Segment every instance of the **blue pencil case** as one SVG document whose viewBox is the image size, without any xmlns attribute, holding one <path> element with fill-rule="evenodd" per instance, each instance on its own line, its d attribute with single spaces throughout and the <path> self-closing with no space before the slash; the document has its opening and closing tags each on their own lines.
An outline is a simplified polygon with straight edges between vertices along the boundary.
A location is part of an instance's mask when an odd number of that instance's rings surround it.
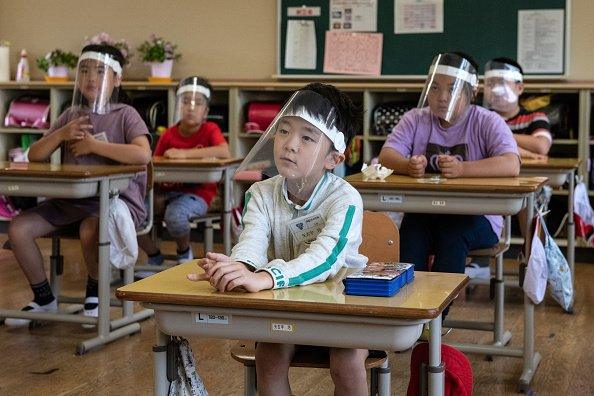
<svg viewBox="0 0 594 396">
<path fill-rule="evenodd" d="M 345 295 L 379 296 L 387 297 L 395 295 L 402 287 L 414 280 L 414 265 L 406 263 L 384 262 L 374 262 L 369 264 L 363 269 L 347 276 L 343 281 L 345 288 Z"/>
</svg>

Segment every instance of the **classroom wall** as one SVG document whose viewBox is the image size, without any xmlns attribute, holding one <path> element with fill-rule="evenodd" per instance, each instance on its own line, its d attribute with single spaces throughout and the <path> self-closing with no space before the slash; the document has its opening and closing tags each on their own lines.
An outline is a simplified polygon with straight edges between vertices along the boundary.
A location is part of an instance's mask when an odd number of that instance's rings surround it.
<svg viewBox="0 0 594 396">
<path fill-rule="evenodd" d="M 268 79 L 275 71 L 276 41 L 276 0 L 254 0 L 244 1 L 222 0 L 144 0 L 140 1 L 124 0 L 0 0 L 0 38 L 11 42 L 11 60 L 13 77 L 20 49 L 28 49 L 33 79 L 42 79 L 42 74 L 34 64 L 34 59 L 57 47 L 75 52 L 80 51 L 85 36 L 90 36 L 105 30 L 114 38 L 126 38 L 136 48 L 152 31 L 179 45 L 183 58 L 174 68 L 174 78 L 196 73 L 215 79 Z M 594 21 L 594 0 L 571 0 L 571 62 L 570 79 L 583 80 L 594 80 L 594 46 L 592 42 L 592 25 Z M 146 79 L 149 69 L 135 58 L 126 73 L 127 79 Z"/>
</svg>

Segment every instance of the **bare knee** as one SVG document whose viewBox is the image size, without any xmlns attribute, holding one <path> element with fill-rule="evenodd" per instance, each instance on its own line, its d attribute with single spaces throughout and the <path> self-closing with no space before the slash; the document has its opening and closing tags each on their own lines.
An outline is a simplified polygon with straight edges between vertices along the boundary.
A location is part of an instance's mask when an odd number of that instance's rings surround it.
<svg viewBox="0 0 594 396">
<path fill-rule="evenodd" d="M 82 245 L 87 248 L 96 247 L 98 240 L 98 233 L 99 219 L 94 217 L 86 218 L 81 222 L 79 229 L 79 237 Z"/>
<path fill-rule="evenodd" d="M 36 214 L 22 214 L 12 219 L 8 228 L 8 235 L 12 244 L 16 244 L 20 241 L 27 240 L 33 240 L 51 231 L 44 232 L 48 228 L 47 222 L 42 218 Z"/>
<path fill-rule="evenodd" d="M 365 360 L 368 355 L 368 350 L 356 349 L 331 348 L 330 353 L 330 373 L 336 388 L 344 390 L 351 390 L 353 394 L 357 394 L 356 390 L 366 387 L 366 377 Z"/>
<path fill-rule="evenodd" d="M 259 377 L 264 376 L 272 376 L 276 377 L 287 373 L 294 354 L 295 349 L 294 345 L 288 344 L 262 343 L 258 343 L 256 349 L 256 370 Z"/>
</svg>

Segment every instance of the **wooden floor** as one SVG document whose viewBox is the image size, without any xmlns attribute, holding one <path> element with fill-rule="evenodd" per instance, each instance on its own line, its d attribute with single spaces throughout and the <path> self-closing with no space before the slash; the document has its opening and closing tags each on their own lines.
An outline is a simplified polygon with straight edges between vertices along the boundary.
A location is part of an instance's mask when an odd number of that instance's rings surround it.
<svg viewBox="0 0 594 396">
<path fill-rule="evenodd" d="M 90 337 L 92 333 L 75 324 L 49 323 L 35 330 L 0 327 L 0 395 L 95 395 L 140 395 L 152 393 L 152 359 L 151 350 L 154 334 L 154 321 L 150 319 L 142 323 L 142 332 L 117 341 L 81 356 L 74 355 L 76 342 Z M 577 265 L 577 297 L 574 315 L 565 314 L 549 297 L 536 309 L 537 337 L 536 345 L 543 358 L 533 382 L 533 388 L 539 395 L 594 395 L 594 348 L 591 343 L 594 332 L 593 304 L 594 298 L 594 264 Z M 198 363 L 198 369 L 211 395 L 241 395 L 243 391 L 243 367 L 229 357 L 229 350 L 234 341 L 192 339 L 191 343 Z M 474 395 L 494 395 L 515 394 L 517 381 L 522 369 L 522 359 L 497 357 L 491 363 L 477 355 L 470 355 L 474 373 Z M 10 251 L 0 250 L 0 307 L 21 308 L 31 299 L 31 293 Z M 295 395 L 331 395 L 333 387 L 327 370 L 303 369 L 291 369 L 291 382 Z M 86 273 L 77 241 L 64 241 L 66 267 L 64 289 L 70 295 L 82 294 Z M 460 296 L 450 314 L 450 318 L 490 318 L 488 288 L 482 287 L 471 297 Z M 507 325 L 513 331 L 512 345 L 520 345 L 522 330 L 522 296 L 519 290 L 508 290 L 506 294 L 507 302 Z M 405 395 L 408 383 L 410 356 L 409 352 L 391 354 L 393 395 Z M 489 334 L 458 330 L 454 330 L 444 340 L 469 341 L 489 341 Z M 50 242 L 44 239 L 41 243 L 45 256 L 49 256 Z M 164 249 L 173 249 L 171 245 L 165 244 Z M 7 238 L 0 235 L 0 244 Z M 199 245 L 194 251 L 200 252 Z"/>
</svg>

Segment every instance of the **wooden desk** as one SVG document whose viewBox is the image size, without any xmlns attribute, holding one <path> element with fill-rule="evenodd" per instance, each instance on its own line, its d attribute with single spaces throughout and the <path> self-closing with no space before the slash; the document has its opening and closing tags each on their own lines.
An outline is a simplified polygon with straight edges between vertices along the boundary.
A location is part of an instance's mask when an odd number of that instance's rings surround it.
<svg viewBox="0 0 594 396">
<path fill-rule="evenodd" d="M 576 158 L 548 158 L 545 160 L 540 160 L 522 159 L 520 176 L 542 176 L 548 178 L 548 183 L 551 187 L 556 188 L 562 187 L 567 180 L 568 184 L 567 211 L 568 218 L 567 221 L 567 258 L 571 271 L 573 281 L 574 279 L 575 253 L 575 234 L 574 209 L 575 174 L 580 165 L 581 160 Z"/>
<path fill-rule="evenodd" d="M 232 185 L 232 174 L 242 160 L 238 158 L 226 159 L 169 159 L 162 157 L 153 158 L 155 182 L 205 183 L 216 183 L 223 181 L 224 190 L 223 195 L 223 238 L 225 251 L 228 256 L 231 251 L 231 235 Z"/>
<path fill-rule="evenodd" d="M 430 177 L 419 179 L 398 175 L 391 175 L 384 181 L 363 181 L 363 175 L 359 173 L 345 178 L 361 193 L 364 208 L 371 210 L 451 214 L 482 215 L 486 214 L 503 215 L 513 215 L 526 206 L 528 219 L 532 219 L 534 212 L 534 195 L 548 179 L 541 177 L 493 178 L 483 178 L 439 179 L 436 183 Z M 534 305 L 528 297 L 524 296 L 524 339 L 523 348 L 512 348 L 502 345 L 452 344 L 464 352 L 520 357 L 524 358 L 524 369 L 519 381 L 520 389 L 527 390 L 540 361 L 541 357 L 534 349 Z M 530 222 L 527 220 L 527 240 L 531 240 Z M 529 252 L 525 245 L 525 257 L 529 257 Z"/>
<path fill-rule="evenodd" d="M 185 275 L 199 270 L 194 261 L 177 266 L 135 283 L 119 288 L 116 293 L 118 298 L 143 302 L 145 306 L 154 309 L 157 328 L 157 349 L 168 344 L 169 336 L 198 336 L 229 339 L 245 339 L 264 342 L 291 343 L 352 348 L 366 348 L 396 351 L 408 349 L 418 340 L 424 323 L 431 322 L 430 348 L 430 365 L 438 371 L 441 363 L 441 312 L 458 294 L 469 281 L 464 274 L 440 274 L 416 272 L 414 281 L 389 298 L 377 297 L 347 296 L 343 294 L 342 277 L 348 272 L 344 269 L 336 277 L 326 282 L 301 287 L 248 293 L 235 292 L 219 293 L 207 282 L 189 282 Z M 154 353 L 155 365 L 155 395 L 167 394 L 168 382 L 164 371 L 166 355 L 165 351 L 158 351 Z M 430 375 L 431 395 L 443 394 L 443 371 Z"/>
<path fill-rule="evenodd" d="M 107 225 L 109 213 L 109 195 L 125 190 L 136 173 L 144 171 L 145 166 L 127 165 L 109 165 L 103 166 L 81 165 L 59 165 L 43 163 L 11 163 L 0 160 L 0 194 L 11 196 L 42 196 L 54 198 L 76 198 L 99 197 L 100 204 L 99 217 L 99 250 L 98 254 L 99 274 L 99 318 L 92 318 L 78 315 L 23 312 L 19 310 L 0 309 L 0 318 L 12 317 L 48 321 L 62 321 L 97 325 L 97 336 L 79 343 L 76 350 L 79 355 L 94 347 L 105 344 L 121 337 L 140 331 L 140 326 L 137 322 L 153 314 L 149 309 L 134 313 L 132 304 L 128 302 L 123 304 L 122 318 L 110 320 L 110 281 L 111 271 L 109 257 L 110 242 Z M 127 270 L 127 279 L 133 280 L 133 267 Z M 54 290 L 57 294 L 60 290 Z"/>
</svg>

